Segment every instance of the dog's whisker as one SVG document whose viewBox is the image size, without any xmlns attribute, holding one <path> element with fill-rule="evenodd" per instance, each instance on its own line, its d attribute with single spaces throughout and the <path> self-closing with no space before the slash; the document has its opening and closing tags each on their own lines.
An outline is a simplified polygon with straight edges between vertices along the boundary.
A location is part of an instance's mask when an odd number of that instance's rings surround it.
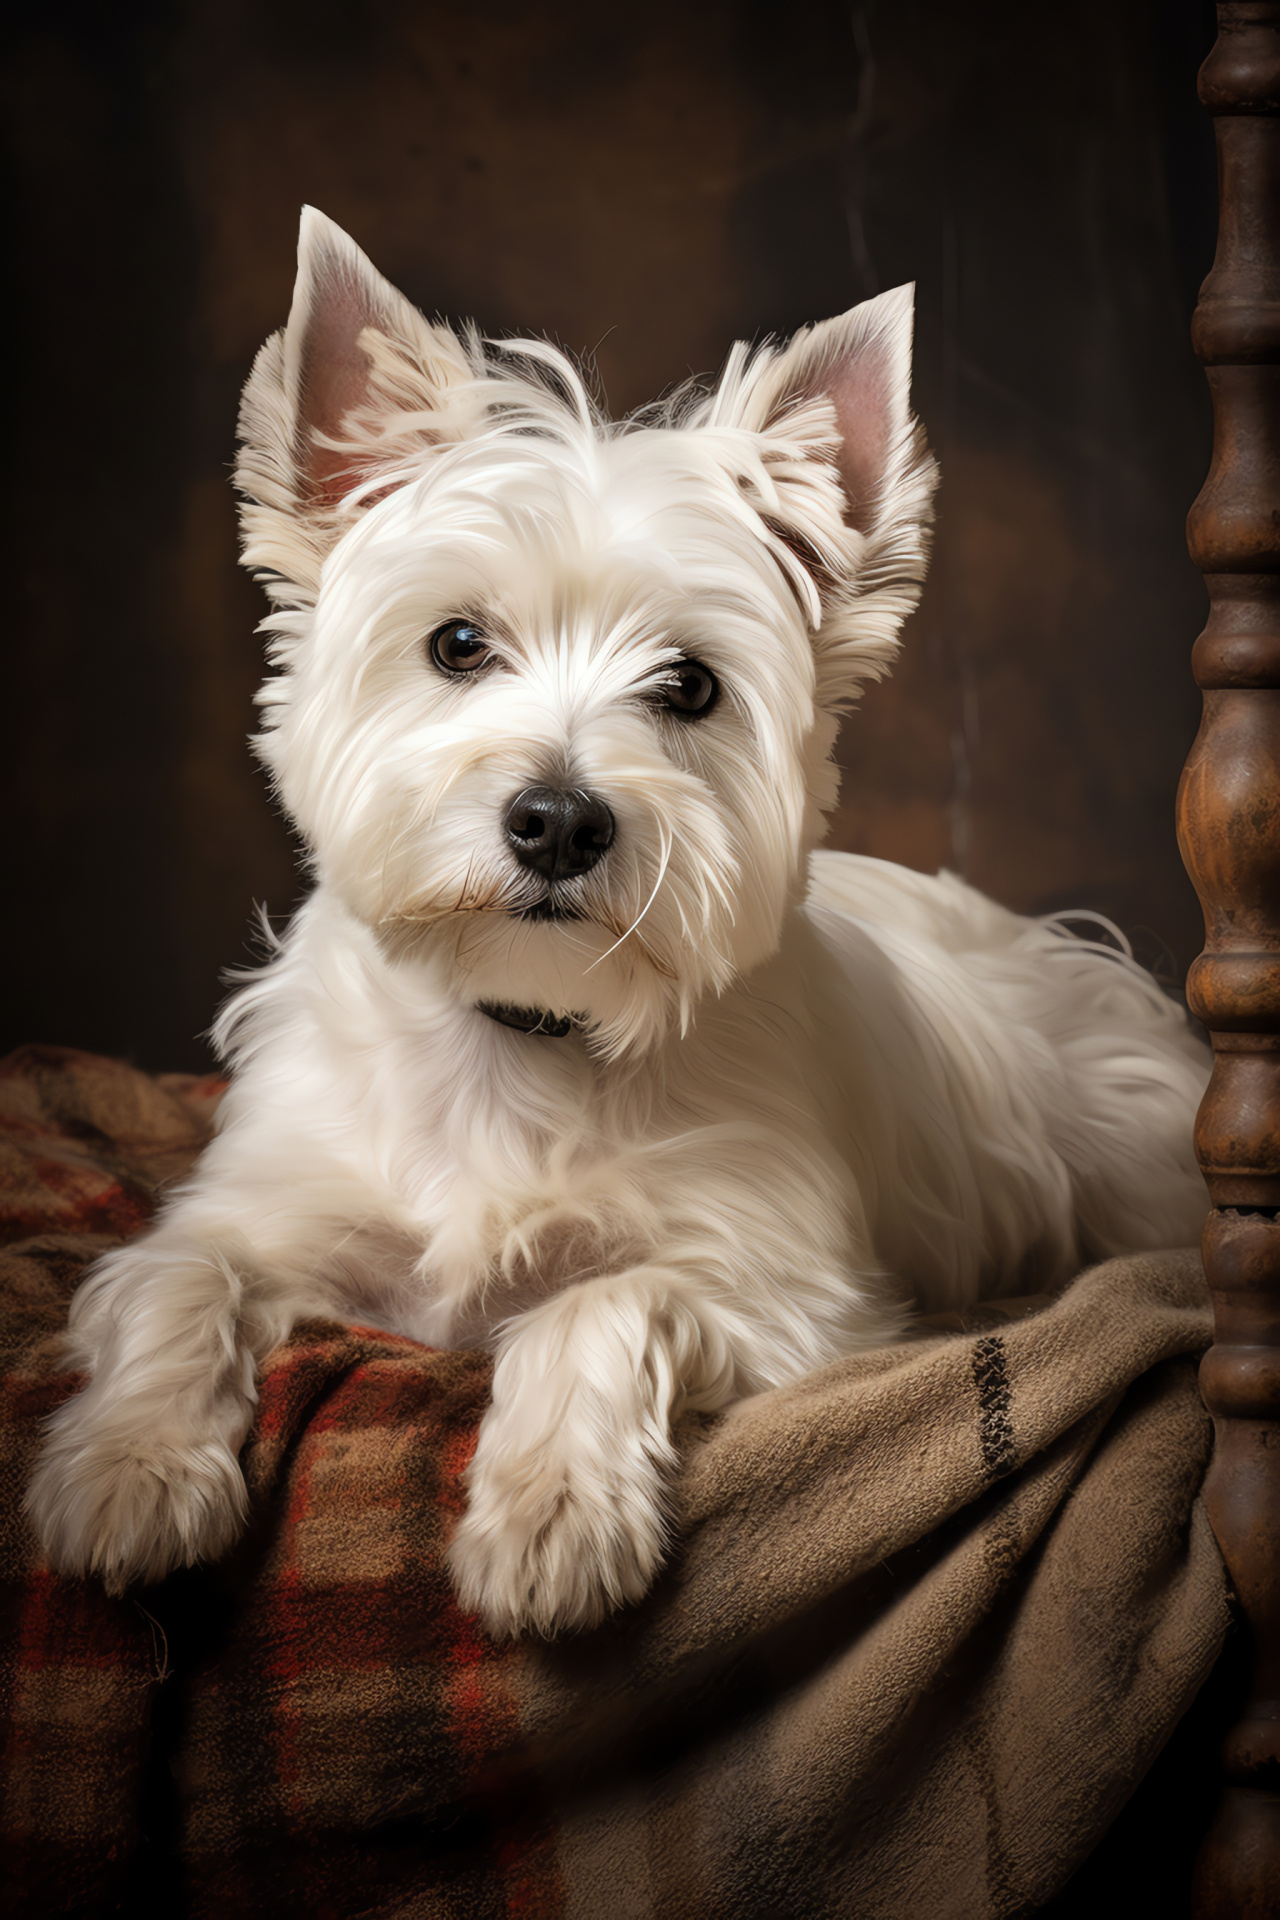
<svg viewBox="0 0 1280 1920">
<path fill-rule="evenodd" d="M 393 927 L 398 924 L 427 926 L 452 918 L 465 918 L 475 914 L 509 913 L 512 905 L 499 884 L 487 893 L 468 900 L 462 892 L 447 904 L 417 908 L 411 906 L 397 909 L 383 918 L 379 924 L 384 927 Z"/>
<path fill-rule="evenodd" d="M 659 873 L 649 897 L 641 911 L 627 931 L 585 971 L 590 972 L 613 954 L 639 925 L 653 904 L 666 875 L 673 843 L 660 826 L 659 830 L 663 838 L 663 849 Z"/>
<path fill-rule="evenodd" d="M 459 909 L 466 903 L 471 893 L 475 864 L 474 855 L 468 859 L 467 866 L 459 892 L 457 905 Z"/>
</svg>

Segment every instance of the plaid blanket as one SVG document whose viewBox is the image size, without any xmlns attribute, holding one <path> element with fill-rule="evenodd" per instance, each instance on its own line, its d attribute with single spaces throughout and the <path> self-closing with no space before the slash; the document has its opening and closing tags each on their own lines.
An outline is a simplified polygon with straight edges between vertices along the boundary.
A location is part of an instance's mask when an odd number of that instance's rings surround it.
<svg viewBox="0 0 1280 1920">
<path fill-rule="evenodd" d="M 71 1289 L 88 1259 L 137 1228 L 205 1140 L 220 1086 L 52 1048 L 29 1048 L 0 1067 L 2 1447 L 3 1844 L 10 1914 L 276 1915 L 735 1920 L 1027 1915 L 1052 1896 L 1106 1829 L 1210 1670 L 1226 1627 L 1224 1575 L 1196 1497 L 1210 1442 L 1193 1375 L 1210 1327 L 1199 1261 L 1188 1252 L 1109 1262 L 1050 1303 L 1007 1303 L 683 1426 L 677 1552 L 650 1600 L 590 1634 L 551 1644 L 494 1645 L 455 1603 L 441 1563 L 490 1377 L 487 1359 L 323 1321 L 301 1326 L 265 1368 L 258 1419 L 243 1456 L 255 1518 L 230 1559 L 118 1599 L 45 1571 L 20 1509 L 40 1421 L 71 1388 L 55 1340 Z"/>
</svg>

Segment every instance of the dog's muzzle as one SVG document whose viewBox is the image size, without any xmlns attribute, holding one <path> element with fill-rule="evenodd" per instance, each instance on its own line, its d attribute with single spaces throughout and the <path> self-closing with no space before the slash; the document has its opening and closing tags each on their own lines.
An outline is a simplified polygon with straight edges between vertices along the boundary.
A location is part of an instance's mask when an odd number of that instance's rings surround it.
<svg viewBox="0 0 1280 1920">
<path fill-rule="evenodd" d="M 538 786 L 525 789 L 510 802 L 502 819 L 505 837 L 518 862 L 554 882 L 581 875 L 592 869 L 610 848 L 615 836 L 615 818 L 601 798 L 583 790 Z"/>
</svg>

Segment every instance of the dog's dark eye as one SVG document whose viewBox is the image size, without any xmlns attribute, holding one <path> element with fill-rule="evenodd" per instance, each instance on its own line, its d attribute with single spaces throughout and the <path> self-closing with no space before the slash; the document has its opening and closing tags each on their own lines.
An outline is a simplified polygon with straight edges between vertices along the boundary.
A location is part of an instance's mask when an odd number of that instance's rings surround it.
<svg viewBox="0 0 1280 1920">
<path fill-rule="evenodd" d="M 690 660 L 676 662 L 672 670 L 670 679 L 661 686 L 659 696 L 663 707 L 672 712 L 685 717 L 701 717 L 711 710 L 720 689 L 715 676 L 701 663 Z"/>
<path fill-rule="evenodd" d="M 470 621 L 459 619 L 444 624 L 432 633 L 429 643 L 429 653 L 435 664 L 447 674 L 460 675 L 472 673 L 485 665 L 492 656 L 492 649 L 481 629 Z"/>
</svg>

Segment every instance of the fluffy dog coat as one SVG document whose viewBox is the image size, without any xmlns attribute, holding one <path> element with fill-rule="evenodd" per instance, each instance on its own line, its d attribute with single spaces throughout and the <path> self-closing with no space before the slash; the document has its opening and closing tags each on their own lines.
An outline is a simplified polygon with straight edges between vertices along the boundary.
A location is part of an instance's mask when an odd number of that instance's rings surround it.
<svg viewBox="0 0 1280 1920">
<path fill-rule="evenodd" d="M 232 999 L 216 1031 L 235 1072 L 217 1137 L 148 1235 L 101 1260 L 74 1300 L 71 1338 L 90 1383 L 55 1416 L 30 1501 L 53 1563 L 120 1585 L 226 1549 L 245 1519 L 238 1451 L 252 1418 L 256 1364 L 303 1314 L 354 1316 L 435 1344 L 493 1343 L 496 1369 L 451 1560 L 460 1596 L 496 1633 L 577 1626 L 643 1594 L 662 1558 L 671 1418 L 681 1407 L 713 1408 L 899 1332 L 912 1299 L 929 1309 L 1067 1277 L 1082 1259 L 1195 1238 L 1206 1208 L 1190 1138 L 1207 1059 L 1176 1008 L 1127 959 L 1000 909 L 957 881 L 815 849 L 836 793 L 836 717 L 890 664 L 924 572 L 934 470 L 909 407 L 911 289 L 888 293 L 779 347 L 735 348 L 720 381 L 614 427 L 600 420 L 571 364 L 542 342 L 485 343 L 426 322 L 322 215 L 307 211 L 288 327 L 265 346 L 246 389 L 242 423 L 245 554 L 275 602 L 260 753 L 309 848 L 317 886 L 267 965 Z M 572 870 L 531 866 L 521 850 L 544 829 L 511 811 L 530 790 L 609 820 Z"/>
</svg>

